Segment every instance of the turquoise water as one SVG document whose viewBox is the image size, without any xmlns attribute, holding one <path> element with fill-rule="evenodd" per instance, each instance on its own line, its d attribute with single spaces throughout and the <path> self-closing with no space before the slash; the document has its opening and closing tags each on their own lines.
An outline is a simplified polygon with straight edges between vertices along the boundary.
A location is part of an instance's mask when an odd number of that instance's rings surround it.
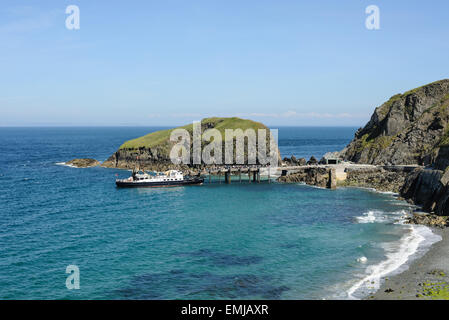
<svg viewBox="0 0 449 320">
<path fill-rule="evenodd" d="M 332 191 L 295 184 L 206 184 L 201 186 L 155 189 L 115 189 L 115 174 L 125 178 L 129 172 L 102 168 L 75 169 L 56 164 L 77 157 L 93 157 L 103 161 L 125 140 L 141 135 L 157 128 L 1 128 L 0 189 L 0 299 L 311 299 L 361 297 L 372 291 L 385 271 L 397 269 L 396 263 L 420 251 L 429 235 L 425 228 L 415 229 L 397 223 L 408 206 L 389 195 L 361 189 L 344 188 Z M 282 156 L 320 156 L 328 151 L 340 150 L 352 137 L 356 128 L 281 128 L 279 132 Z M 67 265 L 77 265 L 80 270 L 80 290 L 68 290 L 65 285 Z"/>
</svg>

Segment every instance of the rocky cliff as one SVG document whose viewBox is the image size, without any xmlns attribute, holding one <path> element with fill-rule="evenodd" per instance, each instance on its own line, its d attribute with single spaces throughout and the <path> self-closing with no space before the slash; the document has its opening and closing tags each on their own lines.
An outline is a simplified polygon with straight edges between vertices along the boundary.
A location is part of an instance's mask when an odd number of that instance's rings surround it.
<svg viewBox="0 0 449 320">
<path fill-rule="evenodd" d="M 417 164 L 428 165 L 433 164 L 439 169 L 445 169 L 449 164 L 449 79 L 439 81 L 396 95 L 376 109 L 370 120 L 365 127 L 358 130 L 353 141 L 342 151 L 341 155 L 344 159 L 358 163 L 375 164 Z"/>
<path fill-rule="evenodd" d="M 162 171 L 168 169 L 173 169 L 190 170 L 193 168 L 199 169 L 207 166 L 203 163 L 198 165 L 177 165 L 173 164 L 170 158 L 170 153 L 173 147 L 177 142 L 170 141 L 170 135 L 176 129 L 186 129 L 190 136 L 190 163 L 193 163 L 193 146 L 193 124 L 182 126 L 182 127 L 154 132 L 144 136 L 126 142 L 113 154 L 103 163 L 103 167 L 110 167 L 128 169 L 139 167 L 149 170 Z M 225 129 L 241 129 L 243 132 L 248 129 L 253 129 L 257 135 L 259 129 L 268 129 L 264 124 L 253 121 L 237 118 L 206 118 L 201 121 L 201 132 L 203 135 L 207 129 L 217 129 L 225 142 Z M 247 139 L 245 139 L 244 148 L 245 163 L 247 163 L 248 154 Z M 222 163 L 225 163 L 225 144 L 223 141 L 222 148 Z M 268 153 L 270 143 L 267 130 L 266 149 Z M 233 152 L 236 153 L 236 139 L 234 136 L 233 141 Z M 202 141 L 202 151 L 209 143 L 206 141 Z M 276 145 L 276 150 L 278 157 L 278 161 L 280 161 L 280 154 Z M 258 143 L 256 146 L 258 151 L 259 146 Z"/>
<path fill-rule="evenodd" d="M 424 211 L 441 216 L 449 216 L 449 80 L 445 79 L 394 96 L 388 101 L 376 109 L 366 126 L 358 130 L 353 141 L 340 153 L 340 157 L 358 163 L 385 165 L 418 164 L 423 166 L 404 176 L 403 174 L 374 172 L 358 173 L 352 176 L 349 172 L 347 184 L 351 185 L 351 181 L 357 185 L 364 184 L 375 187 L 380 181 L 380 190 L 383 186 L 394 191 L 398 191 L 402 197 L 413 203 L 422 207 Z M 418 215 L 415 220 L 419 221 L 429 219 Z"/>
<path fill-rule="evenodd" d="M 444 172 L 440 170 L 424 169 L 417 169 L 407 176 L 404 184 L 400 191 L 401 196 L 402 196 L 415 204 L 422 206 L 424 211 L 433 213 L 440 216 L 449 216 L 449 169 Z"/>
</svg>

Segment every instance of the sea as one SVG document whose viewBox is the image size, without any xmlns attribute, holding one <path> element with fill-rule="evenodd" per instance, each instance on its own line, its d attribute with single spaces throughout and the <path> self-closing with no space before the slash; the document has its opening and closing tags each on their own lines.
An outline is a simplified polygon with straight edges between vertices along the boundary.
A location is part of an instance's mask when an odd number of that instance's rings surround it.
<svg viewBox="0 0 449 320">
<path fill-rule="evenodd" d="M 73 168 L 63 164 L 70 159 L 87 157 L 105 161 L 124 141 L 161 129 L 157 127 L 3 127 L 0 131 L 0 299 L 338 299 L 362 299 L 375 292 L 385 278 L 406 269 L 409 263 L 424 253 L 439 238 L 426 227 L 403 224 L 405 214 L 414 208 L 405 202 L 397 200 L 394 195 L 361 188 L 342 188 L 330 190 L 299 184 L 263 183 L 234 183 L 226 185 L 214 179 L 201 186 L 139 189 L 116 189 L 115 179 L 129 177 L 129 171 L 97 167 L 84 169 Z M 352 139 L 357 128 L 339 127 L 278 127 L 279 147 L 283 158 L 294 154 L 297 158 L 315 156 L 318 160 L 327 152 L 341 150 Z"/>
</svg>

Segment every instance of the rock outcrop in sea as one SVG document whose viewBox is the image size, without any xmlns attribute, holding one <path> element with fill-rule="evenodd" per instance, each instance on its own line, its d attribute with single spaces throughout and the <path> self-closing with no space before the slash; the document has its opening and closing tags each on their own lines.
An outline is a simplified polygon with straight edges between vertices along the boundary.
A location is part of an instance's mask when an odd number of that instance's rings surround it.
<svg viewBox="0 0 449 320">
<path fill-rule="evenodd" d="M 69 161 L 65 163 L 65 165 L 74 167 L 79 168 L 86 168 L 98 166 L 100 165 L 100 162 L 94 159 L 88 158 L 82 158 L 80 159 L 74 159 Z"/>
<path fill-rule="evenodd" d="M 169 169 L 177 169 L 185 171 L 190 171 L 193 169 L 199 172 L 208 166 L 204 163 L 193 165 L 193 124 L 182 126 L 182 127 L 154 132 L 139 138 L 134 139 L 126 142 L 101 165 L 107 167 L 127 169 L 141 168 L 146 170 L 163 171 Z M 266 129 L 266 147 L 267 154 L 270 150 L 269 129 L 265 125 L 261 123 L 235 117 L 231 118 L 221 118 L 215 117 L 201 120 L 201 131 L 202 135 L 207 129 L 217 129 L 223 138 L 221 163 L 225 165 L 225 129 L 240 129 L 244 132 L 248 129 L 254 129 L 258 140 L 258 129 Z M 190 136 L 190 164 L 173 164 L 170 158 L 170 153 L 176 142 L 170 140 L 171 133 L 177 129 L 186 129 Z M 247 164 L 248 152 L 248 142 L 245 138 L 244 147 L 244 152 L 245 164 Z M 236 154 L 236 139 L 234 136 L 233 147 L 233 153 Z M 277 156 L 279 163 L 281 162 L 280 153 L 276 145 Z M 202 141 L 202 150 L 210 143 Z M 257 141 L 256 148 L 259 153 L 259 145 Z"/>
</svg>

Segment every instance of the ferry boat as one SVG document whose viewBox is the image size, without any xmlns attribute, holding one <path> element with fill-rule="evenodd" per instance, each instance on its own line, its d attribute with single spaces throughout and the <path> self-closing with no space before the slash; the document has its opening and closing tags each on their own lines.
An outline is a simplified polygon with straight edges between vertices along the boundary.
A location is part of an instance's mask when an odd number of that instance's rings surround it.
<svg viewBox="0 0 449 320">
<path fill-rule="evenodd" d="M 117 187 L 125 187 L 129 188 L 136 187 L 167 187 L 189 185 L 199 185 L 203 183 L 204 179 L 200 177 L 184 177 L 182 172 L 177 170 L 171 170 L 164 172 L 160 172 L 149 174 L 143 171 L 142 173 L 133 170 L 132 176 L 126 179 L 117 179 L 116 182 Z"/>
</svg>

